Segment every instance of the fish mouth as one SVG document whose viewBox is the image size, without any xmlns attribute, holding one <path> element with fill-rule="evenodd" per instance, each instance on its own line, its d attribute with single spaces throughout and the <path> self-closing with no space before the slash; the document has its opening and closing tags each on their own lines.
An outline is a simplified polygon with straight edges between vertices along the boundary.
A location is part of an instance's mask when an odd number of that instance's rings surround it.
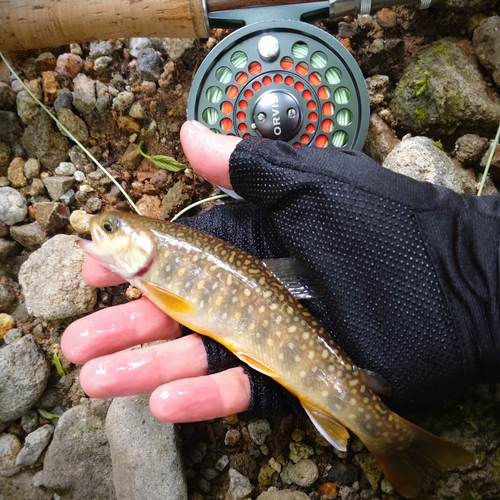
<svg viewBox="0 0 500 500">
<path fill-rule="evenodd" d="M 135 274 L 134 277 L 141 277 L 145 275 L 151 268 L 154 262 L 154 257 L 151 257 L 151 258 L 146 266 L 144 267 Z"/>
<path fill-rule="evenodd" d="M 92 241 L 81 239 L 80 242 L 80 246 L 81 244 L 82 248 L 87 254 L 97 258 L 99 257 L 95 243 Z"/>
</svg>

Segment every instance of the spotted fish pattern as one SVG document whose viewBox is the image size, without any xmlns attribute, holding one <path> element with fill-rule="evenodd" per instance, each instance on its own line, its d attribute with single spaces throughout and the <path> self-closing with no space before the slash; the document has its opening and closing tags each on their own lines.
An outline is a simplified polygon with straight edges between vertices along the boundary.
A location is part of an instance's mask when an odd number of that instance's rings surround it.
<svg viewBox="0 0 500 500">
<path fill-rule="evenodd" d="M 387 478 L 399 493 L 410 498 L 418 494 L 429 467 L 434 466 L 445 470 L 469 463 L 472 455 L 457 446 L 439 438 L 412 424 L 388 409 L 373 389 L 378 385 L 367 372 L 357 367 L 311 315 L 287 290 L 259 260 L 219 239 L 196 230 L 168 222 L 125 213 L 107 212 L 94 217 L 91 221 L 93 244 L 92 254 L 108 267 L 137 287 L 160 308 L 182 324 L 221 343 L 247 364 L 272 378 L 296 395 L 319 432 L 336 448 L 346 451 L 349 434 L 347 428 L 357 435 L 378 460 Z"/>
</svg>

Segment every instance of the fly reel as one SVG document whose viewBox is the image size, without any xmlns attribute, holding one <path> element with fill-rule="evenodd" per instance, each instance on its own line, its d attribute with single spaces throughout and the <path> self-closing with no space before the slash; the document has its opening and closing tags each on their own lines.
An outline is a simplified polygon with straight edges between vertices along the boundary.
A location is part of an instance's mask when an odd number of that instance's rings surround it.
<svg viewBox="0 0 500 500">
<path fill-rule="evenodd" d="M 228 36 L 213 49 L 202 63 L 194 79 L 188 100 L 187 117 L 201 122 L 214 132 L 241 137 L 258 136 L 286 141 L 297 147 L 342 148 L 361 150 L 367 135 L 370 111 L 368 94 L 361 70 L 347 49 L 336 39 L 319 28 L 300 21 L 281 20 L 254 23 L 243 27 Z"/>
</svg>

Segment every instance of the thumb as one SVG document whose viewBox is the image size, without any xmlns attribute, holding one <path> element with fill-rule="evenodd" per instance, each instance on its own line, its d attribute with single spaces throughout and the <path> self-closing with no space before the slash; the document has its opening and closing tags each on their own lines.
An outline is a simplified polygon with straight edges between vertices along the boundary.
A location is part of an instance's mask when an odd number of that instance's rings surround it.
<svg viewBox="0 0 500 500">
<path fill-rule="evenodd" d="M 185 153 L 193 169 L 200 175 L 210 182 L 218 185 L 224 188 L 232 189 L 229 177 L 229 159 L 231 154 L 241 139 L 233 136 L 227 136 L 211 132 L 208 128 L 196 121 L 188 121 L 183 124 L 180 133 L 181 142 Z"/>
</svg>

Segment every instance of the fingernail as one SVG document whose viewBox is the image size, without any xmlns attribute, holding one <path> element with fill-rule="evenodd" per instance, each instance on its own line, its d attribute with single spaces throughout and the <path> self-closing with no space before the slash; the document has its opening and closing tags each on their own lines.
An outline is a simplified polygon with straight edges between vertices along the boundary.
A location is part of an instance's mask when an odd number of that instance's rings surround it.
<svg viewBox="0 0 500 500">
<path fill-rule="evenodd" d="M 190 122 L 193 126 L 194 127 L 201 131 L 203 131 L 205 132 L 210 130 L 207 127 L 200 123 L 194 120 L 190 120 L 192 121 Z"/>
</svg>

